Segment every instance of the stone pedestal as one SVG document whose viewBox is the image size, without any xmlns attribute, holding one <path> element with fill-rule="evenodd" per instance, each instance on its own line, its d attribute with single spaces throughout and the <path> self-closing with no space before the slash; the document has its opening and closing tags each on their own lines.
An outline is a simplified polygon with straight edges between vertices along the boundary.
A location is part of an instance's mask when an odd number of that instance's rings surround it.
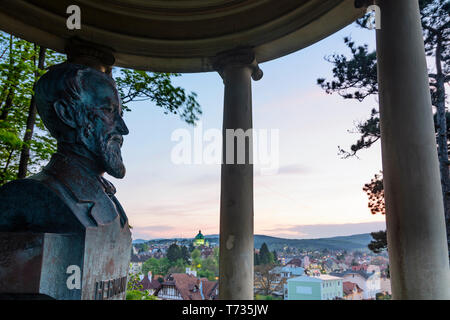
<svg viewBox="0 0 450 320">
<path fill-rule="evenodd" d="M 25 179 L 8 183 L 0 189 L 0 299 L 43 299 L 82 300 L 125 299 L 127 279 L 131 254 L 131 234 L 128 224 L 121 222 L 118 214 L 108 223 L 95 223 L 93 219 L 84 219 L 86 210 L 91 218 L 95 216 L 95 200 L 90 203 L 80 202 L 68 206 L 61 198 L 61 193 L 56 193 L 46 185 L 33 179 Z M 104 205 L 102 209 L 114 213 L 114 205 L 108 206 Z M 105 202 L 109 199 L 105 194 Z"/>
</svg>

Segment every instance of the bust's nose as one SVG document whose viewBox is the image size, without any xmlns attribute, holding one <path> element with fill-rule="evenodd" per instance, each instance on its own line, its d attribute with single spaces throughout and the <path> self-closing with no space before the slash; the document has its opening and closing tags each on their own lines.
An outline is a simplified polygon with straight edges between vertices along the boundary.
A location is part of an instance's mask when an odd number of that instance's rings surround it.
<svg viewBox="0 0 450 320">
<path fill-rule="evenodd" d="M 122 135 L 128 135 L 129 133 L 129 131 L 122 117 L 119 117 L 118 122 L 117 128 L 118 132 Z"/>
</svg>

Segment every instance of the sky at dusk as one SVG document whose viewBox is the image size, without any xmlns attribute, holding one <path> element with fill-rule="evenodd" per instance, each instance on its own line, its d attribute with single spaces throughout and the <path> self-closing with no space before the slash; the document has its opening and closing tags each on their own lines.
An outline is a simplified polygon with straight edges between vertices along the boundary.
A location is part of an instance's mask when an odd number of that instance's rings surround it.
<svg viewBox="0 0 450 320">
<path fill-rule="evenodd" d="M 255 233 L 288 238 L 314 238 L 363 233 L 385 229 L 384 216 L 372 216 L 367 206 L 367 197 L 362 188 L 381 168 L 380 143 L 359 154 L 359 158 L 341 159 L 338 154 L 338 146 L 347 148 L 358 139 L 358 134 L 350 133 L 356 123 L 369 117 L 371 109 L 377 106 L 376 98 L 370 97 L 363 102 L 345 100 L 337 95 L 327 95 L 316 83 L 317 78 L 323 77 L 330 78 L 332 65 L 323 58 L 334 53 L 349 53 L 343 42 L 344 36 L 351 36 L 359 44 L 368 43 L 372 50 L 375 45 L 375 32 L 361 29 L 352 25 L 305 49 L 276 60 L 260 64 L 265 76 L 259 81 L 252 82 L 253 98 L 253 124 L 256 134 L 260 132 L 277 132 L 279 138 L 278 151 L 278 171 L 269 175 L 263 170 L 266 165 L 259 163 L 254 165 L 254 205 Z M 131 112 L 126 112 L 124 118 L 131 132 L 125 137 L 122 153 L 128 171 L 123 181 L 108 177 L 117 186 L 117 195 L 129 217 L 134 239 L 144 239 L 178 237 L 194 237 L 200 228 L 204 234 L 218 234 L 219 226 L 220 188 L 220 164 L 175 164 L 170 156 L 177 142 L 170 139 L 175 130 L 186 129 L 194 136 L 194 128 L 185 123 L 176 115 L 167 115 L 152 102 L 130 103 Z M 203 111 L 197 130 L 197 139 L 205 138 L 204 133 L 212 129 L 221 130 L 223 110 L 223 81 L 217 73 L 186 74 L 175 79 L 174 83 L 198 94 L 198 99 Z M 203 141 L 203 147 L 208 146 L 208 141 Z"/>
</svg>

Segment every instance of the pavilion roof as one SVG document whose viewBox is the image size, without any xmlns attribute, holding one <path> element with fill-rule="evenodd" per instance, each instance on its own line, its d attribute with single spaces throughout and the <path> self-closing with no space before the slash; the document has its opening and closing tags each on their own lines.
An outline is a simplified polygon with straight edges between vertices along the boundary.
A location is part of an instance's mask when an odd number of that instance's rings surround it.
<svg viewBox="0 0 450 320">
<path fill-rule="evenodd" d="M 69 38 L 76 37 L 111 49 L 114 53 L 116 65 L 138 69 L 165 72 L 201 72 L 214 70 L 211 59 L 219 53 L 241 47 L 249 47 L 254 49 L 256 60 L 260 63 L 277 58 L 301 49 L 318 41 L 346 26 L 364 14 L 365 10 L 354 8 L 354 0 L 174 0 L 169 1 L 157 0 L 78 0 L 75 4 L 79 6 L 81 11 L 81 30 L 69 30 L 65 24 L 70 14 L 66 13 L 68 7 L 75 3 L 71 0 L 3 0 L 0 9 L 0 29 L 59 52 L 63 52 Z"/>
</svg>

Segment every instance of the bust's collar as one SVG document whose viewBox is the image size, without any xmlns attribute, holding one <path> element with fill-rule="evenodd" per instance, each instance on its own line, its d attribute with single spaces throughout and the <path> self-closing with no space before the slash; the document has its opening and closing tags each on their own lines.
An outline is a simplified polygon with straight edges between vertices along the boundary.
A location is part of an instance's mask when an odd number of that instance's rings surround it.
<svg viewBox="0 0 450 320">
<path fill-rule="evenodd" d="M 75 202 L 80 203 L 91 203 L 93 208 L 89 211 L 97 224 L 103 225 L 107 224 L 116 218 L 118 214 L 121 218 L 122 226 L 126 223 L 126 219 L 125 213 L 123 220 L 121 213 L 116 211 L 118 206 L 115 202 L 116 200 L 114 196 L 115 190 L 114 186 L 100 174 L 94 172 L 91 167 L 87 166 L 85 162 L 75 155 L 70 156 L 68 153 L 61 153 L 59 151 L 52 155 L 52 158 L 43 171 L 50 175 L 59 181 L 69 193 Z M 103 209 L 109 206 L 112 209 Z"/>
</svg>

